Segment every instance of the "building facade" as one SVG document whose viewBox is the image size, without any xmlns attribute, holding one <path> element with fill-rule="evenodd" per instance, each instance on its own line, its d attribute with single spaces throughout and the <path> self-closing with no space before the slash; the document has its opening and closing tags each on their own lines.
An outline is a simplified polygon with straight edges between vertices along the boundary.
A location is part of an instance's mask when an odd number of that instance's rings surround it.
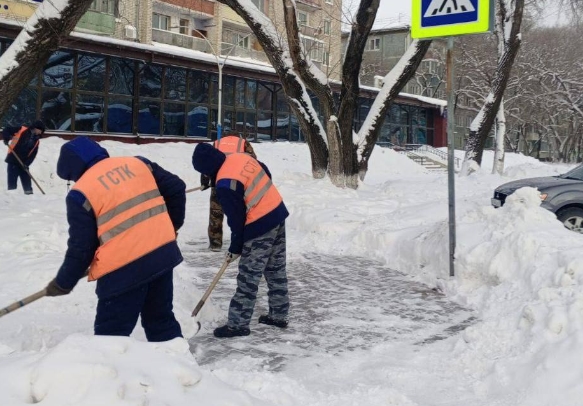
<svg viewBox="0 0 583 406">
<path fill-rule="evenodd" d="M 215 57 L 196 47 L 204 43 L 210 48 L 222 49 L 224 33 L 240 29 L 218 3 L 205 0 L 192 0 L 192 4 L 201 6 L 200 10 L 189 9 L 190 18 L 180 13 L 168 19 L 161 17 L 177 8 L 183 13 L 183 7 L 169 2 L 112 3 L 114 8 L 109 8 L 108 0 L 102 0 L 94 5 L 104 8 L 90 10 L 91 21 L 97 21 L 95 14 L 114 15 L 115 30 L 106 35 L 104 27 L 83 28 L 72 34 L 21 94 L 11 110 L 2 118 L 0 125 L 16 125 L 36 119 L 43 119 L 50 133 L 69 135 L 79 133 L 138 142 L 161 140 L 215 139 L 218 107 L 218 70 Z M 297 120 L 290 110 L 277 76 L 271 66 L 260 61 L 234 56 L 226 61 L 223 69 L 222 114 L 224 131 L 235 131 L 252 140 L 275 140 L 304 141 Z M 399 98 L 386 118 L 379 141 L 383 143 L 424 143 L 435 146 L 445 146 L 444 126 L 439 103 L 404 96 Z M 355 121 L 356 128 L 362 124 L 376 94 L 377 89 L 364 89 L 361 95 Z M 20 26 L 0 20 L 0 53 L 4 52 L 19 32 Z M 159 30 L 176 34 L 174 30 L 183 30 L 177 35 L 195 39 L 191 47 L 169 41 L 155 40 Z M 137 21 L 143 13 L 149 13 L 149 19 Z M 144 31 L 149 20 L 151 28 L 149 33 Z M 322 0 L 323 5 L 333 6 L 332 2 Z M 264 1 L 267 10 L 274 4 Z M 252 37 L 244 34 L 237 41 Z M 314 97 L 314 105 L 318 110 L 318 101 Z M 304 27 L 310 27 L 309 16 Z M 216 38 L 215 46 L 209 38 Z M 199 38 L 204 34 L 208 35 L 207 39 Z"/>
</svg>

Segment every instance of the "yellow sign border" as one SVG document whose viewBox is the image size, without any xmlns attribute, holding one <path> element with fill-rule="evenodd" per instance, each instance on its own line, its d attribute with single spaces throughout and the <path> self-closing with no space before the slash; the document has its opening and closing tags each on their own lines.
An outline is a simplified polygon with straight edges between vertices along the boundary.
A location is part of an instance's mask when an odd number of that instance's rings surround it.
<svg viewBox="0 0 583 406">
<path fill-rule="evenodd" d="M 494 0 L 479 0 L 478 11 L 478 21 L 470 23 L 459 23 L 443 26 L 429 27 L 425 28 L 421 26 L 422 10 L 422 0 L 412 0 L 412 13 L 411 34 L 412 38 L 417 39 L 454 36 L 458 35 L 482 33 L 490 31 L 491 11 L 490 2 Z"/>
</svg>

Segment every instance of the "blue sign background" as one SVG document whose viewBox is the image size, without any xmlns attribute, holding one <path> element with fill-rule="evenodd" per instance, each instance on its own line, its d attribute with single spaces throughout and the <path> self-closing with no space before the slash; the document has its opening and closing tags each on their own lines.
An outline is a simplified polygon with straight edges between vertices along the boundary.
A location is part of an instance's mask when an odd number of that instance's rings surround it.
<svg viewBox="0 0 583 406">
<path fill-rule="evenodd" d="M 466 12 L 449 15 L 428 17 L 424 17 L 424 16 L 432 1 L 433 0 L 422 0 L 421 28 L 422 27 L 447 26 L 448 25 L 460 23 L 476 22 L 478 19 L 478 4 L 479 0 L 469 0 L 474 7 L 475 11 L 471 12 Z"/>
</svg>

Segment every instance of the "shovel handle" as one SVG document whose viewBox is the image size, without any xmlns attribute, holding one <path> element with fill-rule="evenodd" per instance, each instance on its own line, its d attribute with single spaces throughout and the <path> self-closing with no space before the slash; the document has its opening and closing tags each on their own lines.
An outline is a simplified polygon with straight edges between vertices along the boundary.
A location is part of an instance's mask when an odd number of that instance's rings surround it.
<svg viewBox="0 0 583 406">
<path fill-rule="evenodd" d="M 43 297 L 47 294 L 46 288 L 42 290 L 31 295 L 4 308 L 0 312 L 0 318 L 11 312 L 27 305 Z"/>
<path fill-rule="evenodd" d="M 198 303 L 192 313 L 191 318 L 197 316 L 199 312 L 210 295 L 212 291 L 225 271 L 228 266 L 230 262 L 226 258 L 221 267 L 221 268 L 215 276 L 211 284 L 207 289 L 203 296 Z"/>
<path fill-rule="evenodd" d="M 188 189 L 184 192 L 187 193 L 188 193 L 196 191 L 201 190 L 202 186 L 199 186 L 199 187 Z"/>
</svg>

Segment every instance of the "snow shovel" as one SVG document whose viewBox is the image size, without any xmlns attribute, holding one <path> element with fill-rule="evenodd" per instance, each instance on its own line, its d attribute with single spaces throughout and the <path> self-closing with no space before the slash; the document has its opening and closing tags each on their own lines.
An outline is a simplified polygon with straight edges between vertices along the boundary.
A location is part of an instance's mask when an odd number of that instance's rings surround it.
<svg viewBox="0 0 583 406">
<path fill-rule="evenodd" d="M 44 196 L 45 192 L 43 190 L 32 175 L 31 174 L 28 169 L 23 163 L 16 153 L 14 152 L 16 151 L 12 151 L 12 153 L 17 160 L 21 166 L 26 172 L 30 177 L 35 184 Z"/>
<path fill-rule="evenodd" d="M 203 186 L 199 186 L 199 187 L 188 189 L 184 192 L 187 193 L 188 193 L 200 190 L 202 187 Z"/>
<path fill-rule="evenodd" d="M 201 298 L 191 314 L 191 317 L 196 317 L 202 308 L 221 277 L 230 263 L 227 259 L 225 259 L 220 269 L 207 289 L 202 298 Z M 200 322 L 197 321 L 198 330 L 195 334 L 200 330 L 201 326 Z"/>
<path fill-rule="evenodd" d="M 27 305 L 45 296 L 46 296 L 47 292 L 46 288 L 10 305 L 0 310 L 0 318 L 11 312 Z"/>
</svg>

